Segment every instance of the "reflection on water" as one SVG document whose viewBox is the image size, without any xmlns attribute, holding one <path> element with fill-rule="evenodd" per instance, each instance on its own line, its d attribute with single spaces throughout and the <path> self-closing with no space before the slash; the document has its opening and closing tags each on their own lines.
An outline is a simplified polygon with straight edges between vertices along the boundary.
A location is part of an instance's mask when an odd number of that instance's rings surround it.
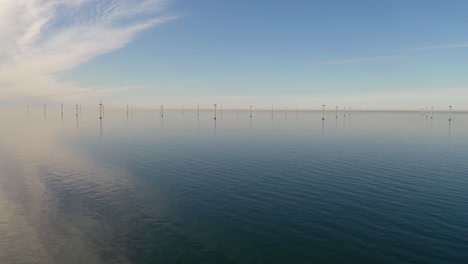
<svg viewBox="0 0 468 264">
<path fill-rule="evenodd" d="M 454 114 L 450 123 L 443 115 L 428 119 L 413 113 L 373 113 L 355 112 L 341 116 L 331 111 L 322 122 L 322 112 L 296 111 L 296 117 L 287 119 L 287 113 L 275 115 L 270 111 L 257 111 L 251 119 L 248 111 L 224 111 L 223 117 L 213 121 L 213 111 L 183 111 L 166 111 L 163 115 L 153 110 L 131 110 L 130 117 L 126 109 L 106 109 L 106 116 L 100 121 L 98 110 L 65 109 L 63 117 L 60 109 L 47 108 L 47 123 L 43 122 L 46 110 L 29 108 L 25 111 L 0 111 L 2 125 L 0 145 L 0 263 L 467 263 L 466 235 L 462 231 L 468 229 L 466 205 L 468 201 L 468 114 Z"/>
</svg>

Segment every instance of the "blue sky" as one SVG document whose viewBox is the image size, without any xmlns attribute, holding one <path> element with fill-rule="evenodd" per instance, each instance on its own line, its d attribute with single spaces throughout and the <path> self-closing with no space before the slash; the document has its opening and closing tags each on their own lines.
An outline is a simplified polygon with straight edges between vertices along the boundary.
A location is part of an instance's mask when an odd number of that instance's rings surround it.
<svg viewBox="0 0 468 264">
<path fill-rule="evenodd" d="M 182 106 L 223 104 L 227 107 L 255 105 L 259 107 L 282 107 L 319 108 L 321 104 L 347 106 L 370 109 L 412 109 L 428 106 L 443 108 L 451 104 L 461 109 L 468 104 L 468 0 L 436 1 L 432 0 L 390 1 L 360 0 L 353 1 L 339 0 L 308 1 L 304 0 L 196 0 L 111 0 L 108 5 L 90 0 L 67 0 L 55 5 L 43 15 L 26 21 L 24 27 L 18 27 L 18 38 L 46 17 L 38 37 L 28 44 L 25 57 L 21 50 L 0 55 L 7 61 L 20 56 L 21 73 L 39 71 L 37 84 L 46 76 L 54 80 L 31 88 L 29 83 L 11 78 L 11 72 L 1 73 L 9 64 L 0 64 L 0 85 L 7 87 L 0 96 L 9 101 L 80 101 L 92 103 L 99 98 L 116 105 L 131 103 L 151 107 L 163 104 L 175 107 Z M 32 11 L 43 8 L 44 1 L 8 0 L 11 9 L 21 10 L 25 7 Z M 28 56 L 40 54 L 40 61 L 53 61 L 50 72 L 47 62 L 39 70 L 29 65 Z M 9 36 L 8 25 L 0 25 L 0 36 Z M 119 16 L 118 7 L 122 10 L 134 9 L 125 17 Z M 55 48 L 64 52 L 47 54 Z M 58 45 L 56 40 L 70 38 Z M 103 36 L 87 33 L 87 29 Z M 37 46 L 42 47 L 31 52 Z"/>
</svg>

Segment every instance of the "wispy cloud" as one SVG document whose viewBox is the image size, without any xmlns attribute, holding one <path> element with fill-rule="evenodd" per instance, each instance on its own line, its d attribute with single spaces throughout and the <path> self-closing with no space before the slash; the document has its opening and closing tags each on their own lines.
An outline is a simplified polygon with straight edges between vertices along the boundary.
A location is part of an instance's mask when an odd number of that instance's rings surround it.
<svg viewBox="0 0 468 264">
<path fill-rule="evenodd" d="M 357 58 L 341 60 L 334 60 L 312 63 L 309 65 L 335 65 L 352 64 L 361 63 L 376 62 L 389 61 L 402 59 L 402 57 L 366 57 L 364 58 Z"/>
<path fill-rule="evenodd" d="M 2 41 L 0 45 L 0 99 L 7 99 L 23 97 L 35 97 L 51 99 L 77 99 L 87 96 L 100 96 L 112 90 L 108 87 L 84 87 L 72 82 L 65 82 L 58 79 L 57 74 L 71 70 L 101 55 L 115 51 L 122 48 L 134 39 L 139 32 L 162 23 L 167 22 L 175 17 L 162 14 L 169 0 L 112 0 L 104 1 L 82 0 L 1 0 L 0 5 L 0 37 Z"/>
<path fill-rule="evenodd" d="M 466 43 L 451 44 L 441 45 L 429 46 L 425 46 L 417 47 L 416 50 L 428 50 L 445 49 L 451 49 L 464 48 L 468 48 L 468 42 L 464 42 Z"/>
</svg>

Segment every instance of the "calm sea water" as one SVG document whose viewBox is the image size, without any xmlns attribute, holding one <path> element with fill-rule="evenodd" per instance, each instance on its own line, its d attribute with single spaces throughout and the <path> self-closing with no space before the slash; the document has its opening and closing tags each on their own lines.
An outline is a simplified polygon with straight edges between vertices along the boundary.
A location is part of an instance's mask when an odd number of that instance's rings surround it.
<svg viewBox="0 0 468 264">
<path fill-rule="evenodd" d="M 73 109 L 66 109 L 64 118 L 60 118 L 60 110 L 49 108 L 46 118 L 41 109 L 31 109 L 28 117 L 25 110 L 4 110 L 0 112 L 0 263 L 87 263 L 403 263 L 468 263 L 468 114 L 454 114 L 452 122 L 448 122 L 447 113 L 437 113 L 433 120 L 414 113 L 360 113 L 335 119 L 334 113 L 328 113 L 323 123 L 321 113 L 289 111 L 288 115 L 278 112 L 272 117 L 269 112 L 255 112 L 250 120 L 248 112 L 224 111 L 214 123 L 211 112 L 203 110 L 198 118 L 195 112 L 167 111 L 163 120 L 156 111 L 137 110 L 127 118 L 124 109 L 108 109 L 101 124 L 96 110 L 84 110 L 79 118 L 75 117 Z"/>
</svg>

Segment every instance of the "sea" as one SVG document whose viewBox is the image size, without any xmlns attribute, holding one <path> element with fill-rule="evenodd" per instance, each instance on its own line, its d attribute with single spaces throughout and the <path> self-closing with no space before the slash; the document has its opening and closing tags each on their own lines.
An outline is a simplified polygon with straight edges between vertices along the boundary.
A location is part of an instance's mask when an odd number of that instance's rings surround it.
<svg viewBox="0 0 468 264">
<path fill-rule="evenodd" d="M 453 113 L 450 121 L 446 112 L 423 115 L 419 112 L 327 111 L 323 120 L 321 111 L 279 111 L 217 110 L 215 121 L 213 110 L 166 110 L 162 118 L 159 109 L 106 108 L 101 120 L 97 107 L 84 107 L 76 114 L 74 106 L 66 106 L 62 115 L 60 106 L 48 106 L 45 112 L 42 107 L 0 110 L 0 264 L 105 264 L 202 263 L 206 264 L 303 263 L 468 263 L 468 113 Z"/>
</svg>

